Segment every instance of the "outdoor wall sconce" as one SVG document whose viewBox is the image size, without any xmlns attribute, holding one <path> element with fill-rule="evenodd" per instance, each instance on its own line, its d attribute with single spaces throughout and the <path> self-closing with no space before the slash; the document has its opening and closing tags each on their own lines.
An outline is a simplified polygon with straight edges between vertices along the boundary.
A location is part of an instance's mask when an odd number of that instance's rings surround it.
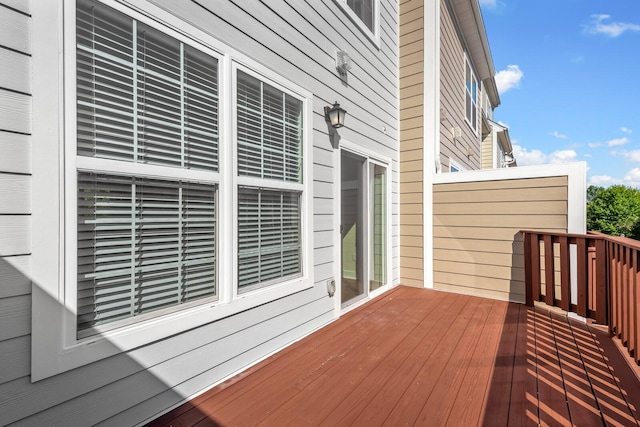
<svg viewBox="0 0 640 427">
<path fill-rule="evenodd" d="M 324 107 L 325 116 L 325 120 L 330 123 L 333 128 L 339 128 L 344 126 L 344 122 L 346 114 L 346 110 L 340 107 L 340 106 L 336 101 L 332 107 L 328 106 Z"/>
<path fill-rule="evenodd" d="M 455 142 L 460 140 L 462 136 L 461 128 L 459 127 L 453 127 L 451 128 L 452 138 L 454 141 Z"/>
<path fill-rule="evenodd" d="M 338 50 L 336 56 L 336 69 L 341 76 L 346 76 L 348 72 L 351 68 L 351 59 L 346 50 Z"/>
</svg>

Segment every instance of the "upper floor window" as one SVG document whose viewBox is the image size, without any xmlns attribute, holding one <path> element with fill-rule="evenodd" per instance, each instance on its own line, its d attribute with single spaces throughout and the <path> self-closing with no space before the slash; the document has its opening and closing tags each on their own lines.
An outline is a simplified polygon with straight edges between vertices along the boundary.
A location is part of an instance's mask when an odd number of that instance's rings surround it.
<svg viewBox="0 0 640 427">
<path fill-rule="evenodd" d="M 347 4 L 356 15 L 365 25 L 369 30 L 373 32 L 374 18 L 374 0 L 347 0 Z"/>
<path fill-rule="evenodd" d="M 344 10 L 351 19 L 361 28 L 363 32 L 377 44 L 379 43 L 378 17 L 380 8 L 379 3 L 380 0 L 335 0 Z"/>
<path fill-rule="evenodd" d="M 476 134 L 477 132 L 477 128 L 478 116 L 477 112 L 478 100 L 478 81 L 468 59 L 465 56 L 465 107 L 466 119 Z"/>
<path fill-rule="evenodd" d="M 463 169 L 459 164 L 452 159 L 450 157 L 449 162 L 449 172 L 461 172 Z"/>
</svg>

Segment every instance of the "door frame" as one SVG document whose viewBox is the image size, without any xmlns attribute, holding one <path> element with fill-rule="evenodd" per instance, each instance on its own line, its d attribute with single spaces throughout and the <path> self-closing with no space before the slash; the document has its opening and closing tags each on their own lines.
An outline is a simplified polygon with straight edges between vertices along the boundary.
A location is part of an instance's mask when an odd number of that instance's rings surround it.
<svg viewBox="0 0 640 427">
<path fill-rule="evenodd" d="M 334 246 L 333 250 L 335 287 L 336 291 L 334 298 L 334 317 L 338 318 L 343 314 L 361 305 L 387 291 L 393 287 L 393 255 L 392 232 L 393 225 L 392 218 L 392 159 L 382 155 L 351 141 L 340 139 L 340 147 L 334 150 L 334 194 L 333 212 Z M 342 241 L 340 229 L 341 222 L 342 156 L 343 151 L 364 158 L 366 167 L 366 179 L 369 181 L 370 165 L 375 164 L 386 168 L 386 279 L 386 283 L 374 291 L 370 291 L 369 273 L 372 257 L 368 242 L 371 229 L 368 219 L 365 240 L 366 248 L 364 256 L 366 264 L 365 296 L 342 308 L 341 297 L 342 275 Z M 369 202 L 369 184 L 365 189 L 366 193 L 367 207 Z"/>
</svg>

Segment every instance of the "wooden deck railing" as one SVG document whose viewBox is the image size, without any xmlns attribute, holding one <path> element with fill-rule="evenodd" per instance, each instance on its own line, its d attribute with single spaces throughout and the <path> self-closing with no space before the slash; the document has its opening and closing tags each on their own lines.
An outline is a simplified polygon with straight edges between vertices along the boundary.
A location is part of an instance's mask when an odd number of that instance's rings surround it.
<svg viewBox="0 0 640 427">
<path fill-rule="evenodd" d="M 640 293 L 637 289 L 640 284 L 640 242 L 632 239 L 607 236 L 599 233 L 575 234 L 523 230 L 524 244 L 526 305 L 533 305 L 534 301 L 541 301 L 550 306 L 557 306 L 568 312 L 574 312 L 581 316 L 595 320 L 598 324 L 608 325 L 610 334 L 619 337 L 636 361 L 640 363 Z"/>
</svg>

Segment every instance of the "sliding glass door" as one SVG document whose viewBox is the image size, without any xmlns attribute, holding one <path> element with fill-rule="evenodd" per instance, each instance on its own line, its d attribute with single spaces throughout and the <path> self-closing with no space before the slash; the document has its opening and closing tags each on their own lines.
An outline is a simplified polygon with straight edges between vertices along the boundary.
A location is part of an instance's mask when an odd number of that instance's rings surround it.
<svg viewBox="0 0 640 427">
<path fill-rule="evenodd" d="M 341 300 L 343 308 L 368 296 L 372 292 L 387 284 L 388 248 L 388 179 L 386 166 L 379 164 L 368 158 L 343 150 L 341 154 L 341 264 Z"/>
</svg>

